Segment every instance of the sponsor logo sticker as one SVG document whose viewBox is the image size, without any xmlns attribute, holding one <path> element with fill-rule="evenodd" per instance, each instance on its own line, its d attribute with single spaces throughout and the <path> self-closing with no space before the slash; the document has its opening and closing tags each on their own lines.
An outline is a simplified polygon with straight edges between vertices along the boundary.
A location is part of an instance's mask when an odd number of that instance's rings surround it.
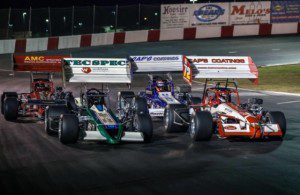
<svg viewBox="0 0 300 195">
<path fill-rule="evenodd" d="M 238 129 L 234 126 L 230 125 L 226 126 L 225 125 L 224 129 L 229 130 L 234 130 Z"/>
<path fill-rule="evenodd" d="M 82 72 L 88 74 L 92 71 L 90 67 L 83 67 L 81 70 Z"/>
<path fill-rule="evenodd" d="M 226 10 L 217 5 L 209 4 L 210 5 L 206 5 L 199 8 L 198 10 L 194 11 L 194 14 L 199 21 L 204 22 L 209 22 L 213 21 L 217 19 L 222 15 L 224 15 L 225 11 Z"/>
</svg>

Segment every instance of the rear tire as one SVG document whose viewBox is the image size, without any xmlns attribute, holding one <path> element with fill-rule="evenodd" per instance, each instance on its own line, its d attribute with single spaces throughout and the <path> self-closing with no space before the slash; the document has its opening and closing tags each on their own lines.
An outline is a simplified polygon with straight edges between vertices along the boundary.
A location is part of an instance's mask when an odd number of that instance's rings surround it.
<svg viewBox="0 0 300 195">
<path fill-rule="evenodd" d="M 272 123 L 278 124 L 282 132 L 282 137 L 284 137 L 286 133 L 286 119 L 284 113 L 283 113 L 279 111 L 271 111 L 273 112 L 268 112 L 266 115 L 267 118 L 269 118 L 269 121 Z"/>
<path fill-rule="evenodd" d="M 135 126 L 136 130 L 143 133 L 144 138 L 144 142 L 150 142 L 152 138 L 153 134 L 153 126 L 151 116 L 148 114 L 145 114 L 141 115 L 136 115 L 136 122 Z"/>
<path fill-rule="evenodd" d="M 72 144 L 77 142 L 79 135 L 79 121 L 76 115 L 70 114 L 66 115 L 62 115 L 60 120 L 59 127 L 59 139 L 61 143 L 66 144 Z"/>
<path fill-rule="evenodd" d="M 68 114 L 69 112 L 68 108 L 64 106 L 48 106 L 45 111 L 45 132 L 50 135 L 57 133 L 58 129 L 53 128 L 53 125 L 51 125 L 53 118 L 57 118 L 61 116 L 60 115 L 64 114 Z"/>
<path fill-rule="evenodd" d="M 201 111 L 197 112 L 192 116 L 190 126 L 190 137 L 191 137 L 193 141 L 206 141 L 211 139 L 213 132 L 213 120 L 212 115 L 208 112 L 204 111 Z"/>
<path fill-rule="evenodd" d="M 17 98 L 13 97 L 7 97 L 4 101 L 4 118 L 8 121 L 12 121 L 17 119 L 18 115 L 19 102 Z"/>
<path fill-rule="evenodd" d="M 176 117 L 175 112 L 176 108 L 187 108 L 186 113 L 188 116 L 189 112 L 188 108 L 184 105 L 176 104 L 168 104 L 164 111 L 164 116 L 163 120 L 164 124 L 164 128 L 167 133 L 171 133 L 175 132 L 186 131 L 188 128 L 189 127 L 183 124 L 184 125 L 181 125 L 175 124 L 174 121 L 176 121 Z"/>
</svg>

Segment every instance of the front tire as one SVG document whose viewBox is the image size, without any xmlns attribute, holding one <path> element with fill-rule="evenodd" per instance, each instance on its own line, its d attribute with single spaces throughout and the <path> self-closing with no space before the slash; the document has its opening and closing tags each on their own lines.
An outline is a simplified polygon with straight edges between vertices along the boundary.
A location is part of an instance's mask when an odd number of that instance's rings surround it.
<svg viewBox="0 0 300 195">
<path fill-rule="evenodd" d="M 192 116 L 190 126 L 190 137 L 191 137 L 193 141 L 206 141 L 211 139 L 213 132 L 213 120 L 212 115 L 208 112 L 204 111 L 201 111 L 197 112 Z"/>
<path fill-rule="evenodd" d="M 141 114 L 141 115 L 146 114 L 146 115 L 149 114 L 149 108 L 148 110 L 147 100 L 145 98 L 139 97 L 135 97 L 134 100 L 134 104 L 135 110 L 138 115 Z"/>
<path fill-rule="evenodd" d="M 4 114 L 4 102 L 5 98 L 10 97 L 18 98 L 18 94 L 15 92 L 4 92 L 1 96 L 1 114 L 5 115 Z"/>
<path fill-rule="evenodd" d="M 176 120 L 176 116 L 178 118 L 175 113 L 177 108 L 180 109 L 186 109 L 186 111 L 182 113 L 184 113 L 189 116 L 188 109 L 185 105 L 175 104 L 168 104 L 164 111 L 164 116 L 163 120 L 164 124 L 164 128 L 167 133 L 170 133 L 182 131 L 186 131 L 188 128 L 188 126 L 187 126 L 182 123 L 182 125 L 180 125 L 173 122 L 177 121 L 182 119 L 180 119 Z M 187 115 L 186 118 L 188 117 Z M 181 120 L 180 122 L 182 122 Z"/>
<path fill-rule="evenodd" d="M 4 117 L 7 121 L 11 121 L 16 120 L 18 116 L 19 102 L 17 98 L 13 97 L 7 97 L 4 101 Z"/>
<path fill-rule="evenodd" d="M 144 138 L 144 142 L 150 142 L 152 138 L 153 134 L 153 126 L 151 116 L 148 114 L 144 114 L 142 115 L 136 115 L 135 129 L 138 131 L 143 133 Z"/>
<path fill-rule="evenodd" d="M 59 127 L 59 139 L 61 143 L 66 144 L 72 144 L 77 142 L 79 135 L 79 121 L 77 116 L 72 114 L 67 114 L 69 115 L 62 115 L 60 120 Z"/>
<path fill-rule="evenodd" d="M 65 106 L 48 106 L 45 111 L 45 129 L 44 129 L 47 134 L 51 135 L 58 132 L 58 126 L 54 127 L 53 126 L 52 122 L 54 118 L 58 118 L 63 114 L 68 114 L 69 112 L 67 107 Z M 59 122 L 58 120 L 57 122 Z"/>
<path fill-rule="evenodd" d="M 270 120 L 268 121 L 274 124 L 278 124 L 282 132 L 282 137 L 284 137 L 286 133 L 286 119 L 284 113 L 279 111 L 271 111 L 273 112 L 268 112 L 266 115 L 266 117 Z"/>
</svg>

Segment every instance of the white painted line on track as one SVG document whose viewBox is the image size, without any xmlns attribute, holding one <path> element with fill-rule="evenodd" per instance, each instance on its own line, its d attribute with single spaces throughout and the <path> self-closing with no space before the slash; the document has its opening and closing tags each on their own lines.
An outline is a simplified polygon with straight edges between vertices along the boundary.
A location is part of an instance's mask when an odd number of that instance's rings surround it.
<svg viewBox="0 0 300 195">
<path fill-rule="evenodd" d="M 277 103 L 277 105 L 285 104 L 296 103 L 300 103 L 300 100 L 295 100 L 297 101 L 293 101 L 283 102 Z"/>
<path fill-rule="evenodd" d="M 236 54 L 238 52 L 236 51 L 230 51 L 227 53 L 232 54 Z"/>
<path fill-rule="evenodd" d="M 280 49 L 279 48 L 276 48 L 272 49 L 272 51 L 280 51 Z"/>
</svg>

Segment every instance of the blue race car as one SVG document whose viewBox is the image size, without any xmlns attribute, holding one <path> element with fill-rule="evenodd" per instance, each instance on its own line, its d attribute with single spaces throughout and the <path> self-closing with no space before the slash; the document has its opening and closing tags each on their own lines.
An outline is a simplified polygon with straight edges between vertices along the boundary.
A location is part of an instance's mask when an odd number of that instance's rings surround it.
<svg viewBox="0 0 300 195">
<path fill-rule="evenodd" d="M 164 111 L 166 106 L 170 104 L 184 105 L 184 108 L 185 106 L 190 104 L 192 100 L 196 101 L 196 99 L 191 97 L 192 96 L 188 93 L 191 91 L 191 87 L 189 85 L 185 85 L 177 86 L 175 91 L 174 83 L 171 76 L 167 73 L 167 78 L 164 78 L 160 76 L 157 76 L 149 75 L 150 80 L 148 85 L 145 90 L 145 91 L 140 92 L 140 96 L 145 98 L 147 101 L 150 115 L 153 117 L 164 117 Z"/>
</svg>

